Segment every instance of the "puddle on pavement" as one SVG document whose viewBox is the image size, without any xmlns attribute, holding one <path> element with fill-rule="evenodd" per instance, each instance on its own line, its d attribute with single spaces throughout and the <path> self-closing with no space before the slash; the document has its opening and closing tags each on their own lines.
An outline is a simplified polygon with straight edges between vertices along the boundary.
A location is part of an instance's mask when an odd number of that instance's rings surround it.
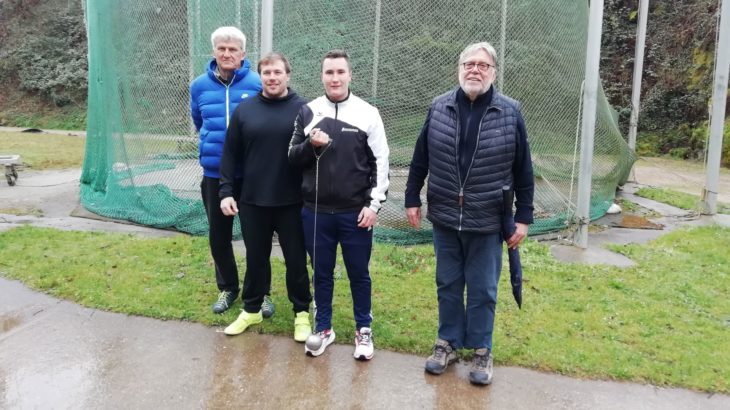
<svg viewBox="0 0 730 410">
<path fill-rule="evenodd" d="M 456 366 L 446 374 L 438 377 L 423 376 L 422 358 L 417 359 L 379 350 L 376 358 L 368 362 L 355 361 L 352 357 L 352 346 L 345 341 L 341 344 L 332 345 L 323 355 L 315 358 L 306 356 L 302 345 L 286 339 L 252 334 L 246 334 L 235 337 L 218 338 L 214 353 L 209 396 L 205 400 L 205 407 L 216 408 L 235 407 L 245 403 L 246 407 L 283 408 L 315 408 L 319 407 L 338 408 L 454 408 L 454 397 L 459 397 L 459 408 L 488 408 L 491 401 L 489 389 L 475 388 L 468 383 L 468 366 Z M 408 377 L 415 371 L 417 378 Z"/>
</svg>

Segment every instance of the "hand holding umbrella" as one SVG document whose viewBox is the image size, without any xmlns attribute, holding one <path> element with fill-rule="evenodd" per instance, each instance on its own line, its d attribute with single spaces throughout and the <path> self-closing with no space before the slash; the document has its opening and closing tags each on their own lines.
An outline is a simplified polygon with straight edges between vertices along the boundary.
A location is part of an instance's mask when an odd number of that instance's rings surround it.
<svg viewBox="0 0 730 410">
<path fill-rule="evenodd" d="M 522 269 L 518 247 L 508 248 L 509 267 L 512 290 L 513 295 L 520 309 L 522 304 Z M 503 205 L 502 232 L 505 242 L 515 233 L 516 229 L 514 218 L 512 211 L 512 207 L 514 200 L 514 195 L 510 186 L 503 186 L 502 190 L 503 194 Z"/>
</svg>

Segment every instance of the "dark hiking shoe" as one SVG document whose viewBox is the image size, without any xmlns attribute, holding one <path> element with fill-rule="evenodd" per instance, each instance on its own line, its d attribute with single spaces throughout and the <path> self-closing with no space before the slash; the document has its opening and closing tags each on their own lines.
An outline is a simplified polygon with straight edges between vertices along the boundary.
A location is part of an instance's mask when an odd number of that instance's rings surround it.
<svg viewBox="0 0 730 410">
<path fill-rule="evenodd" d="M 219 314 L 224 312 L 228 310 L 232 305 L 237 298 L 237 294 L 233 292 L 229 291 L 222 291 L 219 295 L 217 301 L 212 305 L 212 309 L 213 313 Z"/>
<path fill-rule="evenodd" d="M 457 360 L 457 356 L 451 345 L 446 341 L 438 338 L 433 347 L 432 355 L 427 360 L 425 364 L 425 370 L 429 373 L 439 375 L 443 373 L 450 364 Z"/>
<path fill-rule="evenodd" d="M 270 318 L 275 312 L 275 306 L 270 296 L 266 295 L 262 304 L 261 309 L 262 314 L 263 318 Z"/>
<path fill-rule="evenodd" d="M 471 368 L 469 374 L 469 380 L 472 384 L 481 385 L 488 385 L 492 382 L 493 370 L 493 358 L 490 351 L 485 348 L 480 349 L 476 349 L 472 361 Z"/>
</svg>

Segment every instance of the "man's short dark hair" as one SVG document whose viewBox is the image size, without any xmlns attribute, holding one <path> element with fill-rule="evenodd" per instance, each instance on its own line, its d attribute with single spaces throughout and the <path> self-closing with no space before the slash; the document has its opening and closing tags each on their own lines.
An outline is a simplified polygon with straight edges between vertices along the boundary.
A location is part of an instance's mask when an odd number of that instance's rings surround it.
<svg viewBox="0 0 730 410">
<path fill-rule="evenodd" d="M 278 52 L 269 52 L 261 58 L 258 62 L 257 67 L 257 71 L 261 74 L 261 66 L 271 64 L 277 61 L 282 61 L 285 67 L 286 74 L 291 73 L 291 66 L 288 60 L 282 53 Z"/>
<path fill-rule="evenodd" d="M 352 71 L 352 69 L 349 56 L 346 51 L 345 51 L 341 49 L 333 49 L 326 53 L 323 59 L 322 60 L 322 66 L 323 68 L 323 64 L 326 59 L 332 59 L 343 58 L 346 60 L 347 64 L 349 70 Z"/>
</svg>

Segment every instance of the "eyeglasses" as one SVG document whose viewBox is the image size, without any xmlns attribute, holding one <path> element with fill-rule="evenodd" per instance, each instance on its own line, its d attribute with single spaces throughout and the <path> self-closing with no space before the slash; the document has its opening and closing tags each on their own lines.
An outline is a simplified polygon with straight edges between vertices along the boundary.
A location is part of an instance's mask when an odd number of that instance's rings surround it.
<svg viewBox="0 0 730 410">
<path fill-rule="evenodd" d="M 479 62 L 465 62 L 460 64 L 464 67 L 465 71 L 470 71 L 474 69 L 475 67 L 481 72 L 486 72 L 491 68 L 496 66 L 487 63 Z"/>
</svg>

